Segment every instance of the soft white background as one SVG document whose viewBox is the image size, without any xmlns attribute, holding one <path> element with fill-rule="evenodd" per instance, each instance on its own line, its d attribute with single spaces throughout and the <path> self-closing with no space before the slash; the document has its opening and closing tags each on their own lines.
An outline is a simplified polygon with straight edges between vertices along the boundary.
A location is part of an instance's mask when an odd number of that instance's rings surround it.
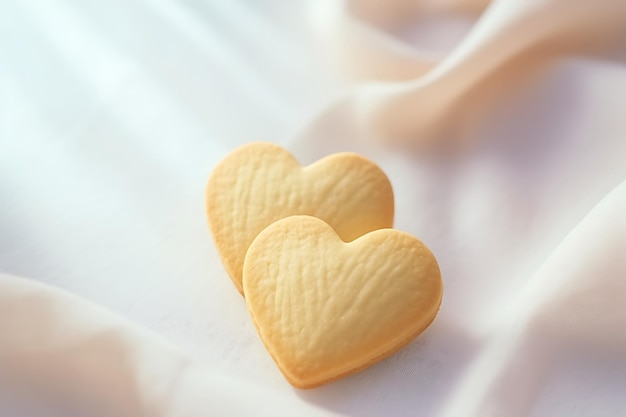
<svg viewBox="0 0 626 417">
<path fill-rule="evenodd" d="M 479 2 L 424 2 L 423 8 L 405 9 L 410 2 L 359 2 L 366 7 L 345 10 L 323 1 L 314 5 L 283 1 L 8 1 L 0 3 L 0 272 L 30 279 L 0 276 L 0 415 L 109 415 L 296 415 L 314 406 L 344 415 L 499 416 L 618 416 L 626 409 L 626 145 L 626 12 L 618 1 L 497 1 L 487 8 Z M 265 139 L 286 146 L 305 164 L 335 151 L 361 151 L 387 171 L 396 194 L 396 227 L 420 237 L 438 256 L 446 288 L 439 318 L 422 336 L 392 357 L 356 375 L 313 391 L 297 391 L 287 384 L 260 343 L 242 300 L 223 270 L 206 225 L 203 189 L 212 167 L 239 144 Z"/>
</svg>

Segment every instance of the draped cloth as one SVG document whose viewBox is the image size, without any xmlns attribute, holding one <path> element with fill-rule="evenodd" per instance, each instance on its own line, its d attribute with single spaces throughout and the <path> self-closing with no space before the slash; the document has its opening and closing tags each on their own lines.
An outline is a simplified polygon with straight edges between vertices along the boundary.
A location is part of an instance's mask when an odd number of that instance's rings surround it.
<svg viewBox="0 0 626 417">
<path fill-rule="evenodd" d="M 351 416 L 618 416 L 626 409 L 626 15 L 626 2 L 615 0 L 429 0 L 281 2 L 137 0 L 108 2 L 10 0 L 0 4 L 0 370 L 0 416 L 346 415 Z M 242 299 L 224 272 L 206 224 L 203 193 L 206 179 L 217 162 L 241 143 L 267 139 L 288 148 L 304 165 L 338 151 L 358 151 L 378 163 L 390 177 L 396 198 L 396 227 L 420 238 L 433 250 L 441 266 L 445 292 L 439 316 L 424 334 L 393 356 L 360 373 L 306 392 L 292 388 L 282 377 L 257 336 Z"/>
</svg>

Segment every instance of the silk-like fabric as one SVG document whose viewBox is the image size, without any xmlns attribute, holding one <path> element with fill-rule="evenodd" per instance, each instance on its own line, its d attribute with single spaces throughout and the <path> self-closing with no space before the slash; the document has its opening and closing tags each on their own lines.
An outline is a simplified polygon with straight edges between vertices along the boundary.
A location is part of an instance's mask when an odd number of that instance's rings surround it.
<svg viewBox="0 0 626 417">
<path fill-rule="evenodd" d="M 353 416 L 618 416 L 626 409 L 626 68 L 626 3 L 616 0 L 530 0 L 317 1 L 305 4 L 279 1 L 63 1 L 11 0 L 0 5 L 0 270 L 0 368 L 0 416 L 348 415 Z M 288 385 L 262 346 L 240 297 L 221 266 L 204 219 L 204 185 L 213 166 L 237 145 L 256 140 L 270 140 L 287 147 L 305 164 L 336 151 L 359 151 L 377 162 L 389 175 L 396 197 L 396 227 L 422 239 L 437 254 L 446 288 L 439 317 L 422 336 L 392 357 L 358 374 L 317 389 L 302 391 Z"/>
</svg>

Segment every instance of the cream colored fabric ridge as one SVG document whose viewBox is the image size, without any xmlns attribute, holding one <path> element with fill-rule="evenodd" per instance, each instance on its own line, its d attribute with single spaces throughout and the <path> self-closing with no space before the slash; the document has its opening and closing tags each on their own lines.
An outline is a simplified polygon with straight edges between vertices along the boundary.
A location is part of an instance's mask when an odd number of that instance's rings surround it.
<svg viewBox="0 0 626 417">
<path fill-rule="evenodd" d="M 468 0 L 433 2 L 392 1 L 342 1 L 324 0 L 315 3 L 311 14 L 318 38 L 334 64 L 349 77 L 361 82 L 354 90 L 340 97 L 305 130 L 304 136 L 330 135 L 338 131 L 371 140 L 422 148 L 442 140 L 450 130 L 450 120 L 477 107 L 492 105 L 501 97 L 501 90 L 509 90 L 525 76 L 559 57 L 582 55 L 600 55 L 623 41 L 626 3 L 619 0 L 586 1 L 548 0 L 518 1 L 514 0 L 478 1 Z M 454 10 L 473 15 L 484 7 L 484 11 L 466 36 L 446 57 L 434 57 L 423 51 L 417 50 L 358 18 L 362 16 L 386 28 L 393 28 L 396 20 L 403 24 L 413 16 L 433 14 Z M 497 77 L 499 84 L 490 82 Z"/>
<path fill-rule="evenodd" d="M 531 415 L 537 397 L 552 374 L 567 374 L 566 369 L 580 370 L 589 364 L 605 362 L 619 364 L 626 364 L 626 261 L 619 248 L 626 248 L 626 181 L 607 195 L 561 243 L 531 279 L 502 317 L 497 327 L 497 334 L 472 365 L 445 407 L 442 416 L 494 416 L 508 415 L 514 417 Z M 618 390 L 626 386 L 626 382 L 617 380 Z M 589 397 L 595 397 L 600 392 L 588 392 Z"/>
<path fill-rule="evenodd" d="M 291 416 L 295 406 L 307 416 L 329 416 L 333 414 L 279 396 L 267 389 L 214 370 L 153 334 L 91 303 L 63 291 L 29 280 L 0 273 L 0 327 L 3 333 L 0 343 L 0 387 L 3 415 L 22 415 L 29 410 L 48 415 L 130 416 L 179 416 L 236 415 Z"/>
</svg>

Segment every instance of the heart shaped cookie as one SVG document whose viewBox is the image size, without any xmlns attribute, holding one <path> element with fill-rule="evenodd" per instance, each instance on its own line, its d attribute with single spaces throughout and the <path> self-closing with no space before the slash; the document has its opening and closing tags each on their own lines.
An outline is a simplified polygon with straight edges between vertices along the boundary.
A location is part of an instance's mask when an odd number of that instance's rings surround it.
<svg viewBox="0 0 626 417">
<path fill-rule="evenodd" d="M 406 233 L 391 229 L 373 231 L 349 243 L 342 241 L 328 224 L 311 216 L 293 216 L 276 222 L 261 232 L 251 245 L 245 258 L 243 282 L 247 305 L 258 332 L 267 349 L 288 381 L 298 388 L 311 388 L 334 380 L 362 369 L 394 353 L 426 329 L 436 316 L 441 301 L 443 286 L 437 261 L 429 249 L 419 240 Z"/>
<path fill-rule="evenodd" d="M 277 220 L 293 215 L 310 215 L 322 219 L 332 226 L 343 240 L 350 241 L 370 231 L 393 226 L 394 207 L 392 188 L 386 176 L 377 165 L 363 157 L 352 153 L 343 153 L 332 155 L 306 167 L 302 167 L 289 152 L 279 146 L 267 143 L 252 143 L 238 148 L 217 165 L 208 182 L 206 193 L 207 216 L 215 243 L 225 268 L 238 290 L 242 292 L 242 269 L 245 256 L 251 242 L 265 228 Z"/>
</svg>

